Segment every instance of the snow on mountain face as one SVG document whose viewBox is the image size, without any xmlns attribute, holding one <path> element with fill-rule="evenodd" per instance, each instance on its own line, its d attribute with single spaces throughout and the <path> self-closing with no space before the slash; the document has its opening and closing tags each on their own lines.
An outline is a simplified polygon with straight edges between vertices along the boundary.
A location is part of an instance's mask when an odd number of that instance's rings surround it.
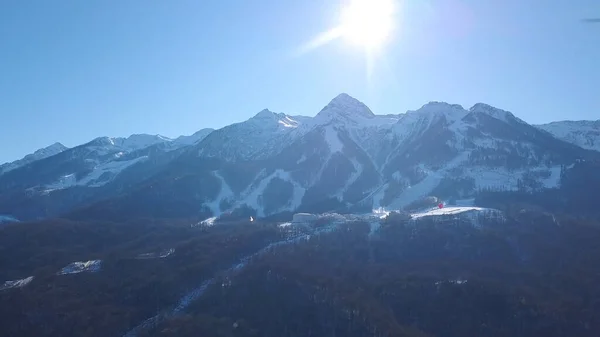
<svg viewBox="0 0 600 337">
<path fill-rule="evenodd" d="M 337 118 L 344 118 L 351 119 L 356 118 L 371 119 L 375 117 L 373 113 L 365 104 L 350 96 L 344 93 L 342 93 L 335 98 L 317 114 L 316 119 L 319 120 L 329 120 Z"/>
<path fill-rule="evenodd" d="M 0 224 L 4 223 L 8 223 L 19 222 L 19 220 L 13 217 L 8 215 L 4 215 L 0 214 Z"/>
<path fill-rule="evenodd" d="M 600 151 L 600 120 L 596 121 L 559 121 L 541 125 L 537 125 L 537 127 L 548 132 L 557 138 L 562 140 L 590 150 Z"/>
<path fill-rule="evenodd" d="M 510 123 L 512 121 L 516 121 L 523 122 L 517 118 L 511 113 L 507 111 L 499 109 L 483 103 L 478 103 L 469 109 L 470 112 L 486 114 L 487 115 L 494 118 L 506 123 Z"/>
<path fill-rule="evenodd" d="M 26 165 L 32 162 L 53 156 L 64 151 L 68 149 L 67 147 L 58 142 L 46 147 L 38 150 L 31 154 L 26 155 L 25 157 L 19 160 L 13 162 L 0 165 L 0 175 L 10 171 Z"/>
<path fill-rule="evenodd" d="M 91 260 L 89 261 L 82 261 L 74 262 L 68 265 L 63 268 L 57 273 L 58 275 L 75 274 L 83 272 L 97 272 L 101 270 L 102 260 Z"/>
<path fill-rule="evenodd" d="M 449 125 L 465 117 L 469 113 L 459 105 L 455 105 L 442 102 L 430 102 L 419 109 L 415 111 L 409 111 L 405 114 L 401 116 L 399 120 L 393 128 L 394 135 L 401 141 L 403 141 L 409 137 L 412 137 L 420 135 L 427 130 L 431 128 L 431 126 L 439 122 Z"/>
<path fill-rule="evenodd" d="M 216 157 L 230 161 L 243 160 L 260 159 L 277 152 L 285 145 L 290 143 L 292 131 L 298 128 L 302 123 L 300 120 L 282 113 L 275 113 L 265 109 L 260 112 L 248 120 L 244 122 L 233 124 L 213 132 L 209 135 L 201 142 L 196 145 L 198 150 L 198 156 L 206 158 L 212 158 Z"/>
<path fill-rule="evenodd" d="M 197 143 L 201 141 L 214 131 L 215 130 L 210 128 L 206 128 L 201 130 L 200 130 L 193 134 L 194 135 L 186 136 L 180 136 L 177 138 L 172 142 L 181 145 L 192 145 Z"/>
<path fill-rule="evenodd" d="M 148 156 L 141 156 L 134 159 L 129 160 L 109 161 L 97 164 L 90 173 L 78 179 L 75 173 L 72 173 L 61 177 L 59 180 L 45 186 L 44 194 L 57 190 L 78 186 L 99 187 L 104 185 L 116 177 L 120 173 L 127 168 L 139 162 L 147 160 Z"/>
<path fill-rule="evenodd" d="M 305 123 L 309 127 L 313 127 L 316 125 L 325 125 L 333 123 L 339 125 L 343 125 L 347 127 L 367 128 L 371 127 L 388 126 L 396 122 L 398 118 L 390 116 L 383 116 L 375 115 L 365 104 L 346 94 L 341 94 L 336 97 L 318 113 L 310 123 Z"/>
<path fill-rule="evenodd" d="M 174 140 L 158 135 L 135 134 L 126 138 L 120 137 L 99 137 L 86 144 L 72 149 L 59 167 L 72 167 L 71 170 L 62 169 L 54 180 L 45 182 L 41 191 L 46 194 L 55 191 L 77 186 L 100 187 L 112 181 L 122 172 L 133 165 L 147 160 L 149 155 L 148 149 L 156 145 L 166 145 L 167 150 L 178 146 L 173 144 Z M 73 166 L 64 164 L 73 162 Z"/>
<path fill-rule="evenodd" d="M 129 203 L 134 202 L 137 209 L 161 216 L 217 216 L 225 212 L 250 208 L 259 216 L 295 211 L 322 212 L 355 207 L 368 208 L 401 208 L 424 196 L 435 195 L 444 198 L 473 198 L 481 189 L 502 190 L 536 190 L 559 187 L 563 171 L 586 154 L 580 148 L 560 140 L 522 121 L 509 112 L 479 103 L 467 110 L 458 105 L 432 101 L 417 110 L 398 115 L 376 115 L 363 103 L 345 94 L 335 98 L 314 117 L 294 116 L 263 110 L 248 120 L 213 131 L 204 129 L 194 135 L 173 140 L 158 136 L 140 135 L 124 138 L 100 138 L 51 158 L 58 170 L 48 170 L 45 161 L 35 167 L 42 175 L 22 172 L 22 176 L 35 177 L 36 186 L 42 186 L 45 192 L 76 187 L 80 189 L 129 184 L 127 188 L 118 191 L 123 197 L 119 203 L 127 213 Z M 152 178 L 140 186 L 140 167 Z M 0 193 L 4 185 L 14 189 L 16 185 L 0 179 Z M 194 144 L 181 151 L 170 151 L 181 144 Z M 9 208 L 0 208 L 1 213 L 22 215 Z M 171 153 L 174 159 L 156 157 L 156 153 Z M 48 198 L 60 198 L 60 193 L 50 193 Z M 109 190 L 108 198 L 117 193 Z"/>
<path fill-rule="evenodd" d="M 4 283 L 0 285 L 0 291 L 16 288 L 20 288 L 25 286 L 32 282 L 34 278 L 34 276 L 29 276 L 29 277 L 22 279 L 5 281 Z"/>
<path fill-rule="evenodd" d="M 331 135 L 331 126 L 347 134 L 351 140 L 367 153 L 378 164 L 381 153 L 386 151 L 389 140 L 389 133 L 391 129 L 399 120 L 399 116 L 393 115 L 376 115 L 363 103 L 344 93 L 337 96 L 318 113 L 312 120 L 305 122 L 302 127 L 295 133 L 300 137 L 313 129 L 324 127 L 327 131 L 326 135 Z M 331 145 L 335 138 L 329 136 L 326 138 Z"/>
<path fill-rule="evenodd" d="M 74 149 L 67 161 L 84 162 L 79 165 L 75 165 L 71 171 L 63 172 L 52 181 L 46 182 L 41 190 L 44 194 L 77 186 L 100 187 L 105 185 L 112 181 L 121 173 L 133 165 L 146 161 L 153 153 L 150 149 L 155 146 L 163 146 L 161 153 L 174 150 L 200 141 L 210 133 L 213 129 L 203 129 L 190 136 L 182 136 L 174 140 L 160 135 L 136 134 L 126 137 L 99 137 L 88 143 Z"/>
<path fill-rule="evenodd" d="M 507 112 L 484 104 L 477 104 L 467 112 L 459 106 L 442 103 L 431 103 L 416 111 L 407 113 L 393 128 L 398 145 L 389 155 L 381 172 L 385 182 L 373 195 L 373 207 L 383 207 L 400 208 L 420 198 L 433 194 L 440 196 L 471 197 L 480 189 L 505 190 L 555 188 L 559 186 L 562 167 L 584 157 L 584 153 L 576 148 L 546 135 Z"/>
<path fill-rule="evenodd" d="M 158 135 L 135 134 L 126 138 L 122 137 L 100 137 L 93 140 L 87 144 L 88 148 L 92 149 L 102 156 L 109 153 L 118 151 L 131 152 L 149 147 L 150 146 L 163 143 L 170 143 L 173 141 L 166 137 Z"/>
<path fill-rule="evenodd" d="M 327 207 L 369 203 L 373 207 L 401 208 L 418 199 L 432 194 L 448 197 L 472 197 L 480 189 L 503 190 L 558 188 L 564 165 L 571 163 L 582 155 L 577 149 L 548 136 L 517 118 L 509 112 L 479 103 L 467 111 L 460 106 L 439 102 L 430 102 L 418 110 L 398 116 L 376 116 L 361 103 L 345 95 L 339 95 L 314 118 L 296 127 L 294 141 L 280 151 L 271 153 L 275 158 L 265 173 L 258 173 L 243 194 L 227 193 L 237 206 L 246 205 L 256 210 L 259 216 L 323 205 Z M 273 194 L 269 186 L 276 186 L 281 193 Z M 262 114 L 261 119 L 272 115 Z M 271 199 L 269 195 L 276 195 L 276 199 Z"/>
</svg>

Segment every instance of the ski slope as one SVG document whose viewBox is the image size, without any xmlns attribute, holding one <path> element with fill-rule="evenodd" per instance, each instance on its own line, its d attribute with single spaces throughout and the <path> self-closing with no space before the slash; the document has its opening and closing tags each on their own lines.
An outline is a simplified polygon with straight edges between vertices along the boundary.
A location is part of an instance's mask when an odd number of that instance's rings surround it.
<svg viewBox="0 0 600 337">
<path fill-rule="evenodd" d="M 440 209 L 438 208 L 416 213 L 411 214 L 411 218 L 414 219 L 425 218 L 423 217 L 434 216 L 455 215 L 468 212 L 475 212 L 490 211 L 491 209 L 479 207 L 462 207 L 459 206 L 455 207 L 445 207 Z"/>
</svg>

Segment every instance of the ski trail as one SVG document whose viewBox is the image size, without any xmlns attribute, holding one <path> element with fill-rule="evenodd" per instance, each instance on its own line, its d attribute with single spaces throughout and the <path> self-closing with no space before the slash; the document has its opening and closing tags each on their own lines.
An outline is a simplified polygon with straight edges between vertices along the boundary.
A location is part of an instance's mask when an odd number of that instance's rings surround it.
<svg viewBox="0 0 600 337">
<path fill-rule="evenodd" d="M 181 297 L 177 304 L 174 308 L 166 310 L 145 320 L 141 323 L 123 335 L 123 337 L 136 337 L 140 332 L 157 324 L 169 318 L 181 313 L 194 301 L 202 297 L 208 288 L 210 286 L 216 282 L 216 276 L 203 282 L 198 286 Z M 238 271 L 244 268 L 251 259 L 259 256 L 277 247 L 302 241 L 303 240 L 309 240 L 314 235 L 318 235 L 330 232 L 336 228 L 336 223 L 328 226 L 318 229 L 311 233 L 284 240 L 273 242 L 262 248 L 256 252 L 243 257 L 238 263 L 234 264 L 224 271 L 225 273 L 234 271 Z"/>
</svg>

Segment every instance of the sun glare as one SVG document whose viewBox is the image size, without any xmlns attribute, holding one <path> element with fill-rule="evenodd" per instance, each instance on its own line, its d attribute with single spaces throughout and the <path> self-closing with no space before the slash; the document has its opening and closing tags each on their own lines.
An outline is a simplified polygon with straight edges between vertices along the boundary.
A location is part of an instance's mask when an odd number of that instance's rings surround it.
<svg viewBox="0 0 600 337">
<path fill-rule="evenodd" d="M 341 22 L 340 27 L 342 37 L 351 43 L 369 49 L 373 49 L 382 46 L 388 39 L 392 32 L 394 23 L 393 16 L 395 8 L 393 0 L 350 0 L 350 3 L 342 9 L 340 17 Z"/>
<path fill-rule="evenodd" d="M 401 0 L 343 0 L 344 4 L 338 14 L 336 25 L 326 31 L 322 32 L 306 43 L 300 46 L 296 53 L 300 55 L 321 47 L 339 39 L 344 40 L 353 45 L 357 46 L 365 52 L 366 81 L 370 84 L 375 65 L 384 59 L 384 45 L 390 42 L 392 35 L 396 34 L 397 16 Z"/>
</svg>

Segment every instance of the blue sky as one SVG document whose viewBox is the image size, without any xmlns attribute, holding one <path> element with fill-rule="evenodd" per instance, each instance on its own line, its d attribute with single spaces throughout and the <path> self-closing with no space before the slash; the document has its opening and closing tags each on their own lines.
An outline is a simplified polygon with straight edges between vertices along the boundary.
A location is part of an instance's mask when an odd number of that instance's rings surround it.
<svg viewBox="0 0 600 337">
<path fill-rule="evenodd" d="M 314 115 L 338 93 L 346 92 L 364 102 L 377 114 L 399 113 L 418 108 L 429 101 L 445 101 L 469 107 L 477 102 L 483 102 L 511 111 L 531 124 L 566 119 L 600 119 L 600 24 L 583 24 L 580 19 L 600 16 L 600 3 L 596 0 L 516 0 L 494 1 L 466 0 L 402 0 L 394 37 L 377 59 L 371 77 L 367 81 L 364 52 L 340 40 L 303 54 L 297 54 L 298 48 L 318 34 L 334 26 L 341 0 L 317 1 L 295 0 L 223 0 L 219 1 L 99 0 L 26 1 L 8 0 L 0 4 L 0 162 L 13 160 L 57 140 L 70 147 L 100 136 L 127 136 L 134 133 L 160 134 L 172 137 L 210 127 L 216 128 L 247 119 L 264 108 L 291 114 Z"/>
</svg>

